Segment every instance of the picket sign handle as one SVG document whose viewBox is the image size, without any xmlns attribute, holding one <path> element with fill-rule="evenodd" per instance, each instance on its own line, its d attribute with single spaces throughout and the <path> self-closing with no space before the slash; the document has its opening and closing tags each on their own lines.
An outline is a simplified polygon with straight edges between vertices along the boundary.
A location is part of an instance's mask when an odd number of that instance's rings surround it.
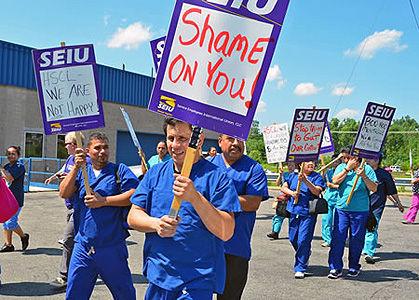
<svg viewBox="0 0 419 300">
<path fill-rule="evenodd" d="M 282 172 L 281 179 L 281 185 L 284 184 L 284 176 Z M 283 170 L 283 166 L 282 162 L 279 162 L 279 166 L 280 170 Z"/>
<path fill-rule="evenodd" d="M 86 195 L 91 195 L 91 191 L 88 177 L 87 170 L 85 162 L 82 166 L 82 171 L 84 182 L 86 193 Z M 76 131 L 75 133 L 76 135 L 77 148 L 81 148 L 84 146 L 82 145 L 81 132 L 80 131 Z"/>
<path fill-rule="evenodd" d="M 348 198 L 346 204 L 349 205 L 354 192 L 355 188 L 360 176 L 357 173 L 355 180 Z M 365 163 L 365 159 L 363 157 L 361 164 L 359 168 L 363 168 Z"/>
<path fill-rule="evenodd" d="M 294 200 L 294 204 L 295 206 L 298 202 L 298 199 L 300 192 L 302 180 L 299 180 L 298 183 L 296 193 L 297 191 L 297 196 Z M 305 162 L 302 162 L 300 172 L 300 174 L 303 174 L 304 170 L 304 168 Z"/>
<path fill-rule="evenodd" d="M 321 172 L 322 177 L 326 177 L 326 181 L 329 182 L 329 179 L 327 175 L 327 171 L 326 173 L 324 168 Z M 320 158 L 322 166 L 323 168 L 325 165 L 325 163 L 323 154 L 320 154 Z"/>
<path fill-rule="evenodd" d="M 340 159 L 342 159 L 340 158 L 342 157 L 340 153 L 339 156 L 327 164 L 323 166 L 322 167 L 321 169 L 316 172 L 320 173 L 324 171 L 324 170 L 332 164 Z"/>
<path fill-rule="evenodd" d="M 146 172 L 148 172 L 148 169 L 144 156 L 145 155 L 139 154 L 143 152 L 142 151 L 141 147 L 136 148 L 138 149 L 138 153 L 141 159 L 143 165 L 144 165 Z M 141 149 L 141 152 L 140 151 Z"/>
<path fill-rule="evenodd" d="M 193 164 L 196 154 L 198 150 L 188 146 L 181 172 L 181 175 L 189 178 Z M 169 214 L 168 216 L 173 219 L 176 219 L 178 215 L 182 200 L 178 197 L 174 196 Z"/>
</svg>

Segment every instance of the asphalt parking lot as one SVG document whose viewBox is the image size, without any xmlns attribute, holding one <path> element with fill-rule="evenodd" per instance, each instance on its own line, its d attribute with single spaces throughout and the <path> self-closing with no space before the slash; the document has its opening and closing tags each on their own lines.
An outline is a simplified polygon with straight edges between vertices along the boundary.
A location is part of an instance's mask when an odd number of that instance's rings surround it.
<svg viewBox="0 0 419 300">
<path fill-rule="evenodd" d="M 327 261 L 328 248 L 321 248 L 321 222 L 319 217 L 312 246 L 309 271 L 314 275 L 303 280 L 295 280 L 293 270 L 294 252 L 287 238 L 288 223 L 285 219 L 279 240 L 270 240 L 265 236 L 271 229 L 271 220 L 274 212 L 271 208 L 271 200 L 263 203 L 258 212 L 252 242 L 253 255 L 250 264 L 249 279 L 242 299 L 354 299 L 414 299 L 419 297 L 419 224 L 405 225 L 401 223 L 402 215 L 395 207 L 388 205 L 384 212 L 379 231 L 379 247 L 376 254 L 376 263 L 372 265 L 363 262 L 360 277 L 352 279 L 343 278 L 336 280 L 327 279 L 328 269 Z M 30 244 L 26 252 L 21 251 L 20 239 L 14 234 L 15 253 L 0 253 L 0 262 L 2 269 L 1 279 L 3 283 L 0 287 L 0 299 L 63 299 L 66 291 L 53 289 L 48 283 L 57 276 L 61 257 L 61 249 L 57 241 L 62 238 L 62 234 L 65 224 L 65 207 L 57 192 L 32 192 L 25 195 L 25 204 L 20 217 L 20 223 L 25 232 L 30 233 Z M 131 237 L 127 240 L 130 256 L 129 261 L 138 299 L 142 299 L 148 284 L 146 279 L 142 275 L 142 249 L 144 234 L 133 231 Z M 91 299 L 112 299 L 111 294 L 99 278 Z M 402 202 L 407 209 L 410 205 L 410 197 L 402 196 Z M 344 260 L 347 269 L 347 250 L 346 248 Z M 270 195 L 274 196 L 277 192 L 272 190 Z M 5 243 L 2 235 L 0 243 Z"/>
</svg>

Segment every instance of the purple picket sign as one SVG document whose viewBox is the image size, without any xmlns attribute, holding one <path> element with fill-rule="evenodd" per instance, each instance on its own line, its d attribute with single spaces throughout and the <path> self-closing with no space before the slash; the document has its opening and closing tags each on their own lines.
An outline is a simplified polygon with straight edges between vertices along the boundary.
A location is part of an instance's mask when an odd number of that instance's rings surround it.
<svg viewBox="0 0 419 300">
<path fill-rule="evenodd" d="M 323 135 L 322 143 L 321 145 L 320 154 L 331 153 L 332 153 L 336 150 L 335 149 L 331 133 L 329 124 L 330 123 L 326 122 L 325 131 Z"/>
<path fill-rule="evenodd" d="M 164 47 L 166 36 L 164 36 L 157 39 L 150 41 L 151 50 L 152 52 L 152 56 L 156 72 L 157 73 L 159 66 L 161 58 L 162 58 Z"/>
<path fill-rule="evenodd" d="M 378 159 L 384 145 L 386 137 L 396 110 L 395 108 L 387 106 L 377 103 L 369 102 L 365 112 L 354 143 L 351 150 L 351 155 L 367 159 Z"/>
<path fill-rule="evenodd" d="M 293 120 L 288 148 L 286 161 L 301 162 L 314 161 L 318 160 L 319 155 L 324 132 L 325 125 L 327 121 L 329 109 L 296 109 Z"/>
<path fill-rule="evenodd" d="M 149 110 L 168 116 L 171 116 L 201 127 L 233 136 L 243 140 L 247 138 L 277 42 L 289 1 L 269 0 L 260 8 L 257 0 L 248 0 L 246 4 L 242 1 L 216 0 L 177 0 L 175 6 L 165 42 L 165 47 L 149 104 Z"/>
<path fill-rule="evenodd" d="M 99 86 L 97 69 L 94 52 L 93 45 L 77 45 L 38 50 L 33 50 L 32 53 L 34 68 L 44 127 L 45 135 L 60 134 L 72 131 L 78 131 L 103 127 L 105 126 L 101 94 Z"/>
</svg>

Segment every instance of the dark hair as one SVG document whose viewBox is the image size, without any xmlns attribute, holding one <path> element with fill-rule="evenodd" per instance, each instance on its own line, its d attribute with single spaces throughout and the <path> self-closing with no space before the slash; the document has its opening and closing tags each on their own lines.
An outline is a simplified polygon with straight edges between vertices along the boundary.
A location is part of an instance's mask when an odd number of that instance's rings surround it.
<svg viewBox="0 0 419 300">
<path fill-rule="evenodd" d="M 209 148 L 208 152 L 209 152 L 213 149 L 215 149 L 217 152 L 217 148 L 213 146 Z"/>
<path fill-rule="evenodd" d="M 16 151 L 18 156 L 20 157 L 20 153 L 21 147 L 17 146 L 12 146 L 14 145 L 10 146 L 6 149 L 6 156 L 7 154 L 7 149 L 12 148 L 14 148 Z"/>
<path fill-rule="evenodd" d="M 381 163 L 384 158 L 384 154 L 382 152 L 379 156 L 378 161 L 378 165 L 380 168 Z"/>
<path fill-rule="evenodd" d="M 87 146 L 90 147 L 92 140 L 99 140 L 103 141 L 107 143 L 109 143 L 108 137 L 107 137 L 105 133 L 101 132 L 92 132 L 89 137 L 89 141 Z"/>
<path fill-rule="evenodd" d="M 341 153 L 343 153 L 350 154 L 351 150 L 351 146 L 349 145 L 345 146 L 341 148 Z"/>
<path fill-rule="evenodd" d="M 169 126 L 176 127 L 178 125 L 183 123 L 188 125 L 191 131 L 192 131 L 192 125 L 186 122 L 173 118 L 165 118 L 163 126 L 163 131 L 164 129 L 165 136 L 167 136 L 167 127 Z"/>
<path fill-rule="evenodd" d="M 167 149 L 167 142 L 165 140 L 161 140 L 157 143 L 157 147 L 160 143 L 164 143 L 164 144 Z"/>
<path fill-rule="evenodd" d="M 336 159 L 336 158 L 340 155 L 336 153 L 332 155 L 332 160 Z"/>
</svg>

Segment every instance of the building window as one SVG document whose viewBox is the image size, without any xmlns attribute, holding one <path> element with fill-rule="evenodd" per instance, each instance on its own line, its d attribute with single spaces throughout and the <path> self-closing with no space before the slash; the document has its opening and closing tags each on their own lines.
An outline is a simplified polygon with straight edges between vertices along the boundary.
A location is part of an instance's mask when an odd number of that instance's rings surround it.
<svg viewBox="0 0 419 300">
<path fill-rule="evenodd" d="M 67 156 L 67 151 L 65 147 L 65 135 L 57 135 L 57 149 L 56 158 L 62 159 L 66 159 L 68 155 Z"/>
<path fill-rule="evenodd" d="M 45 136 L 41 133 L 37 133 L 27 132 L 25 134 L 25 157 L 29 158 L 30 157 L 43 157 L 43 136 Z"/>
</svg>

